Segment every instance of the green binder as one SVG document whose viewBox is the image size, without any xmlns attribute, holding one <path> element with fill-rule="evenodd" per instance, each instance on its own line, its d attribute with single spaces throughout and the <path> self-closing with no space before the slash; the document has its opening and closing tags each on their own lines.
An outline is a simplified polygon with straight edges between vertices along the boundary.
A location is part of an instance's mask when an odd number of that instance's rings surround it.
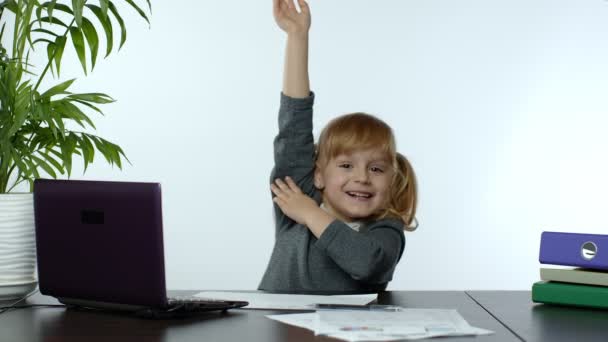
<svg viewBox="0 0 608 342">
<path fill-rule="evenodd" d="M 532 291 L 532 298 L 533 302 L 542 303 L 566 305 L 608 309 L 608 287 L 602 286 L 585 285 L 555 282 L 549 282 L 541 281 L 533 284 Z"/>
</svg>

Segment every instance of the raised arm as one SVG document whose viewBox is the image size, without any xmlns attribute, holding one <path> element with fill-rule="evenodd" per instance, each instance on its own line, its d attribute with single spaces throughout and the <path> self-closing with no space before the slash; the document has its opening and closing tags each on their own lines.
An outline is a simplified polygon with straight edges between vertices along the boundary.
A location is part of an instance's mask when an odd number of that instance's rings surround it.
<svg viewBox="0 0 608 342">
<path fill-rule="evenodd" d="M 303 0 L 297 0 L 301 10 L 298 12 L 295 5 L 292 0 L 273 0 L 273 12 L 275 20 L 280 28 L 287 33 L 287 41 L 285 54 L 283 88 L 283 93 L 289 97 L 298 98 L 304 98 L 309 96 L 310 92 L 310 84 L 308 72 L 308 37 L 311 21 L 310 10 L 307 3 Z"/>
</svg>

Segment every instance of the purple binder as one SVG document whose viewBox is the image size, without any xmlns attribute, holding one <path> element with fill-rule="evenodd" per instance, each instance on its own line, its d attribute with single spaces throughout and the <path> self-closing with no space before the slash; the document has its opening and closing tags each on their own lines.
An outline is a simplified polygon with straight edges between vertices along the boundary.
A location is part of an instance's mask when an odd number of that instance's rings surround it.
<svg viewBox="0 0 608 342">
<path fill-rule="evenodd" d="M 568 233 L 554 232 L 542 232 L 541 239 L 539 261 L 543 264 L 548 264 L 574 266 L 593 269 L 608 270 L 608 235 Z"/>
</svg>

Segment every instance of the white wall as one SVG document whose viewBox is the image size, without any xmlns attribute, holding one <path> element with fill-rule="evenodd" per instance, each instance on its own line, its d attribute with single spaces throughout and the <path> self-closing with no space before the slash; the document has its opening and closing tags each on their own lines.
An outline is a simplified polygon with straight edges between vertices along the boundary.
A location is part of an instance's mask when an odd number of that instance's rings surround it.
<svg viewBox="0 0 608 342">
<path fill-rule="evenodd" d="M 396 131 L 399 150 L 410 158 L 418 174 L 420 190 L 419 231 L 406 234 L 407 248 L 388 289 L 529 289 L 538 278 L 538 248 L 542 230 L 607 233 L 606 204 L 608 165 L 608 115 L 608 2 L 600 0 L 413 0 L 409 1 L 311 0 L 313 16 L 310 55 L 311 86 L 317 92 L 315 134 L 331 117 L 351 111 L 368 111 L 386 120 Z M 65 55 L 74 65 L 65 67 L 63 78 L 78 76 L 74 90 L 107 92 L 119 101 L 105 107 L 106 117 L 95 117 L 99 135 L 122 145 L 133 164 L 122 171 L 108 167 L 100 157 L 84 176 L 79 165 L 72 178 L 162 182 L 163 190 L 167 278 L 170 289 L 256 289 L 274 244 L 268 174 L 272 166 L 272 140 L 276 132 L 276 117 L 282 73 L 284 36 L 272 20 L 271 1 L 154 1 L 151 29 L 125 8 L 129 37 L 122 51 L 99 63 L 91 76 L 85 79 L 72 52 Z"/>
</svg>

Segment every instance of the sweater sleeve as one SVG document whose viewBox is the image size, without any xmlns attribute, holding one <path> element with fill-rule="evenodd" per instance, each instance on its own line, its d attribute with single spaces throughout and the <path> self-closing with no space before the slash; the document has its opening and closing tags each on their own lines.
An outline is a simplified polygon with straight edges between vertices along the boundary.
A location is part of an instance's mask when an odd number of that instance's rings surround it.
<svg viewBox="0 0 608 342">
<path fill-rule="evenodd" d="M 312 119 L 313 115 L 314 94 L 312 91 L 307 98 L 293 98 L 281 93 L 278 121 L 279 132 L 274 140 L 274 167 L 270 176 L 270 184 L 277 178 L 284 179 L 285 176 L 290 176 L 306 194 L 312 197 L 318 202 L 320 198 L 314 184 L 314 160 L 315 156 Z M 273 203 L 275 222 L 277 232 L 296 223 L 283 213 L 276 203 Z"/>
<path fill-rule="evenodd" d="M 314 247 L 321 248 L 337 265 L 354 279 L 372 283 L 384 283 L 391 280 L 395 268 L 404 250 L 405 240 L 402 223 L 392 220 L 383 220 L 371 225 L 367 231 L 359 233 L 353 230 L 340 220 L 334 220 L 326 229 L 316 243 Z"/>
</svg>

